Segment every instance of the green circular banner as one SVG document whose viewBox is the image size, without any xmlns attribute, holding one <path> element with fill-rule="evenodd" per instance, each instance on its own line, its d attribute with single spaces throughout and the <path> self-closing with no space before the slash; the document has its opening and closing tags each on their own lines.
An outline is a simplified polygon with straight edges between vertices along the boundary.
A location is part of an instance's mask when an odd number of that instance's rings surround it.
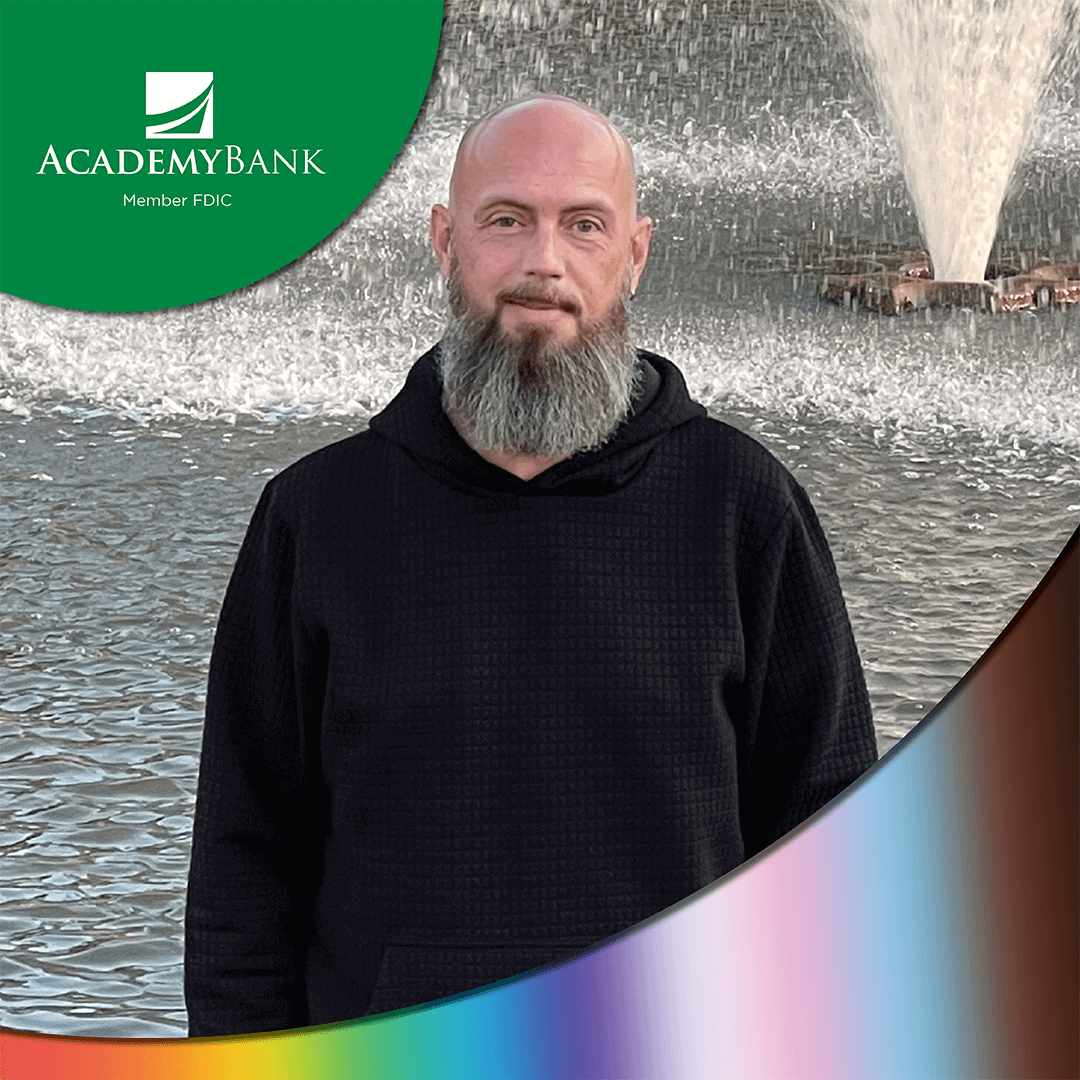
<svg viewBox="0 0 1080 1080">
<path fill-rule="evenodd" d="M 412 128 L 432 75 L 442 23 L 443 0 L 4 0 L 0 5 L 0 206 L 0 290 L 44 304 L 95 311 L 134 311 L 179 306 L 221 295 L 263 278 L 308 251 L 344 221 L 380 180 Z"/>
</svg>

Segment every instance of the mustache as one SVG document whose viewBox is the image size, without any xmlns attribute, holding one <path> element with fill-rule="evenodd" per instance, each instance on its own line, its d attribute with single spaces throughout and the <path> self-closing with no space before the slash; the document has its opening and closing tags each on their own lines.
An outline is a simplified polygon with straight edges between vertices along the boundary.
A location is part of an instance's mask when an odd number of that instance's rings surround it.
<svg viewBox="0 0 1080 1080">
<path fill-rule="evenodd" d="M 495 299 L 499 307 L 506 303 L 538 303 L 558 308 L 576 317 L 581 314 L 581 305 L 571 298 L 563 295 L 555 289 L 541 285 L 526 282 L 509 289 L 501 291 Z"/>
</svg>

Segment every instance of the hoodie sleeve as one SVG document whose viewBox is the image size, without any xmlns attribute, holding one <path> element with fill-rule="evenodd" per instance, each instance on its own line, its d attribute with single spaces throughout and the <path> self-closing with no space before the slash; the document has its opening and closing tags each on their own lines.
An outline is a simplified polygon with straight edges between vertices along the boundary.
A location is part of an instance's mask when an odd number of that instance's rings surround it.
<svg viewBox="0 0 1080 1080">
<path fill-rule="evenodd" d="M 313 775 L 314 745 L 325 659 L 316 636 L 308 632 L 298 611 L 295 538 L 278 510 L 277 485 L 273 480 L 264 492 L 248 530 L 224 600 L 211 659 L 187 901 L 185 933 L 185 991 L 191 1036 L 271 1030 L 304 1025 L 307 1021 L 302 964 L 304 946 L 311 927 L 313 890 L 318 878 L 320 796 Z"/>
<path fill-rule="evenodd" d="M 746 610 L 756 612 L 748 646 L 749 738 L 740 765 L 740 812 L 747 858 L 756 854 L 816 811 L 856 779 L 877 759 L 876 743 L 865 680 L 830 550 L 811 503 L 802 488 L 792 482 L 792 502 L 755 561 L 747 590 L 754 595 Z"/>
</svg>

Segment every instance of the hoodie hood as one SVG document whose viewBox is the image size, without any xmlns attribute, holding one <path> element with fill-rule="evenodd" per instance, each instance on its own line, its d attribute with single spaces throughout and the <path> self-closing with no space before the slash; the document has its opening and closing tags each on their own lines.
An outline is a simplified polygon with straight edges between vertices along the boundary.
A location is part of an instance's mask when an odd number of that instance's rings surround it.
<svg viewBox="0 0 1080 1080">
<path fill-rule="evenodd" d="M 403 387 L 385 409 L 370 420 L 370 430 L 405 450 L 426 472 L 457 489 L 470 492 L 530 495 L 604 495 L 624 487 L 644 464 L 652 450 L 673 429 L 707 414 L 705 408 L 690 398 L 682 375 L 672 362 L 644 350 L 637 350 L 644 376 L 641 389 L 632 402 L 631 413 L 602 447 L 572 455 L 527 481 L 485 460 L 463 440 L 442 408 L 437 344 L 414 364 Z"/>
</svg>

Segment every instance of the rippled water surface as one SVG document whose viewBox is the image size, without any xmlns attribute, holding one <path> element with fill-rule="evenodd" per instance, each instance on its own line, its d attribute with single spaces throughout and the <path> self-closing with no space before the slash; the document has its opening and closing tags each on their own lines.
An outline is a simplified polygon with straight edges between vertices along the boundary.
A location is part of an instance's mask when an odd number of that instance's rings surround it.
<svg viewBox="0 0 1080 1080">
<path fill-rule="evenodd" d="M 0 567 L 4 588 L 0 641 L 2 657 L 4 856 L 0 866 L 4 1023 L 36 1030 L 159 1035 L 183 1033 L 185 1021 L 180 992 L 181 925 L 207 658 L 222 590 L 267 460 L 261 447 L 243 446 L 243 475 L 222 434 L 258 443 L 266 437 L 239 429 L 223 432 L 193 424 L 138 430 L 109 413 L 79 421 L 0 420 L 5 471 L 4 536 Z"/>
<path fill-rule="evenodd" d="M 60 313 L 0 296 L 0 1025 L 41 1031 L 126 1036 L 182 1034 L 181 922 L 207 663 L 220 601 L 248 519 L 265 480 L 304 453 L 358 429 L 395 391 L 413 358 L 440 335 L 441 291 L 424 243 L 426 209 L 441 197 L 463 117 L 526 88 L 575 91 L 621 116 L 638 147 L 643 207 L 658 223 L 653 255 L 632 313 L 638 340 L 676 360 L 698 399 L 770 448 L 809 490 L 832 545 L 870 688 L 879 743 L 886 750 L 923 718 L 989 645 L 1039 581 L 1080 520 L 1080 311 L 993 317 L 963 311 L 891 320 L 823 305 L 815 294 L 814 270 L 839 253 L 920 244 L 895 155 L 834 25 L 811 3 L 557 5 L 453 4 L 430 108 L 398 164 L 360 213 L 313 255 L 263 286 L 198 308 L 123 317 Z M 998 245 L 1075 259 L 1080 251 L 1080 137 L 1074 80 L 1055 87 L 1002 217 Z"/>
</svg>

